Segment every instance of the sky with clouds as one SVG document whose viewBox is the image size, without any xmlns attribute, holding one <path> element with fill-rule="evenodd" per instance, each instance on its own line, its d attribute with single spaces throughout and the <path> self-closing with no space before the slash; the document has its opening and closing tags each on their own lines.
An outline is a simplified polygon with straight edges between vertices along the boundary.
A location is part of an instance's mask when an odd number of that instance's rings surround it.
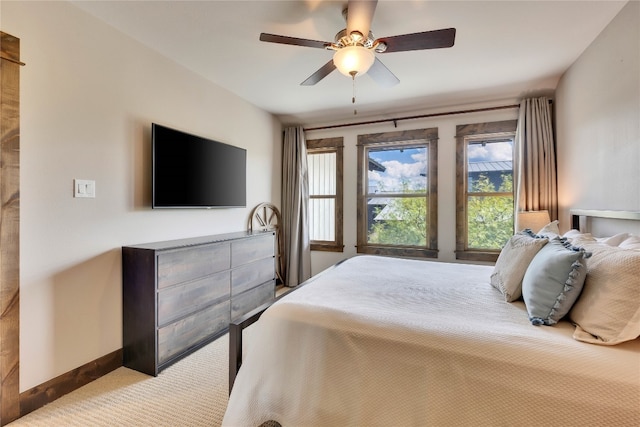
<svg viewBox="0 0 640 427">
<path fill-rule="evenodd" d="M 426 148 L 408 148 L 403 150 L 398 149 L 388 150 L 369 150 L 369 157 L 385 167 L 385 172 L 375 171 L 369 171 L 369 184 L 370 188 L 382 189 L 386 192 L 402 192 L 402 183 L 405 182 L 412 188 L 426 188 L 427 160 L 427 152 Z"/>
<path fill-rule="evenodd" d="M 513 157 L 512 150 L 512 142 L 494 142 L 483 145 L 479 143 L 469 144 L 467 151 L 467 155 L 469 162 L 503 161 L 512 161 Z"/>
<path fill-rule="evenodd" d="M 426 189 L 427 161 L 427 148 L 408 148 L 407 149 L 369 150 L 369 157 L 385 167 L 385 172 L 369 171 L 368 175 L 370 191 L 381 192 L 402 192 L 402 182 L 408 183 L 411 188 Z M 485 144 L 469 144 L 467 152 L 469 162 L 508 161 L 512 161 L 512 142 L 493 142 Z"/>
</svg>

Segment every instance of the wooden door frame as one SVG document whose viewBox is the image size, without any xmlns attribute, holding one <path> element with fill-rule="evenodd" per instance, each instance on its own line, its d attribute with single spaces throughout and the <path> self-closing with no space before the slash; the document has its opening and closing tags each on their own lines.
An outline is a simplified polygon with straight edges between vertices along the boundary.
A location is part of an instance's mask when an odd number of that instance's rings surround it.
<svg viewBox="0 0 640 427">
<path fill-rule="evenodd" d="M 0 31 L 0 425 L 5 425 L 20 417 L 19 374 L 19 245 L 19 221 L 20 187 L 19 183 L 20 115 L 19 100 L 20 96 L 19 81 L 20 59 L 20 47 L 18 38 Z"/>
</svg>

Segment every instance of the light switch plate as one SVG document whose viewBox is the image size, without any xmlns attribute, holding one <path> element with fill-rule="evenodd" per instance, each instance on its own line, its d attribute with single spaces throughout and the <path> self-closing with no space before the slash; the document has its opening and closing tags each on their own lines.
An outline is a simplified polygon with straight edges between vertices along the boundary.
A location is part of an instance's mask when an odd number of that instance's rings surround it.
<svg viewBox="0 0 640 427">
<path fill-rule="evenodd" d="M 74 197 L 79 198 L 95 198 L 95 180 L 88 180 L 74 179 Z"/>
</svg>

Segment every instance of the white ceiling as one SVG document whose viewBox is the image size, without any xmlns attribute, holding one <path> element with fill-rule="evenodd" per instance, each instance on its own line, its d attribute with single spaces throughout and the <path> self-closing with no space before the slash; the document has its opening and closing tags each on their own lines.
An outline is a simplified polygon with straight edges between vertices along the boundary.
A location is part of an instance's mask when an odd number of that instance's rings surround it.
<svg viewBox="0 0 640 427">
<path fill-rule="evenodd" d="M 453 48 L 378 54 L 378 58 L 400 79 L 400 84 L 389 89 L 379 86 L 366 75 L 356 79 L 356 108 L 360 118 L 370 115 L 514 98 L 554 89 L 559 78 L 623 7 L 626 1 L 605 0 L 601 1 L 487 1 L 379 0 L 371 29 L 377 38 L 454 27 L 458 30 Z M 74 0 L 74 4 L 155 50 L 263 109 L 277 115 L 283 122 L 309 124 L 353 117 L 351 79 L 335 71 L 314 86 L 299 86 L 301 82 L 332 58 L 332 52 L 321 49 L 259 42 L 261 32 L 332 42 L 337 32 L 346 26 L 341 12 L 348 2 L 311 0 L 300 1 L 84 1 Z"/>
</svg>

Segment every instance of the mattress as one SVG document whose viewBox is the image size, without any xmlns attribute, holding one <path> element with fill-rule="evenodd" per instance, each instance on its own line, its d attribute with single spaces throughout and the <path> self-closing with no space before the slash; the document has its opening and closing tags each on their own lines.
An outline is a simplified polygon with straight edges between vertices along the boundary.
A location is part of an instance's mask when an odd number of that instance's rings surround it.
<svg viewBox="0 0 640 427">
<path fill-rule="evenodd" d="M 489 281 L 493 266 L 445 263 L 358 255 L 331 269 L 273 304 L 251 328 L 245 342 L 245 359 L 234 384 L 223 426 L 256 426 L 271 420 L 286 426 L 331 426 L 568 425 L 640 425 L 640 340 L 613 346 L 599 346 L 573 340 L 574 326 L 564 320 L 553 326 L 531 326 L 523 302 L 507 303 Z"/>
</svg>

